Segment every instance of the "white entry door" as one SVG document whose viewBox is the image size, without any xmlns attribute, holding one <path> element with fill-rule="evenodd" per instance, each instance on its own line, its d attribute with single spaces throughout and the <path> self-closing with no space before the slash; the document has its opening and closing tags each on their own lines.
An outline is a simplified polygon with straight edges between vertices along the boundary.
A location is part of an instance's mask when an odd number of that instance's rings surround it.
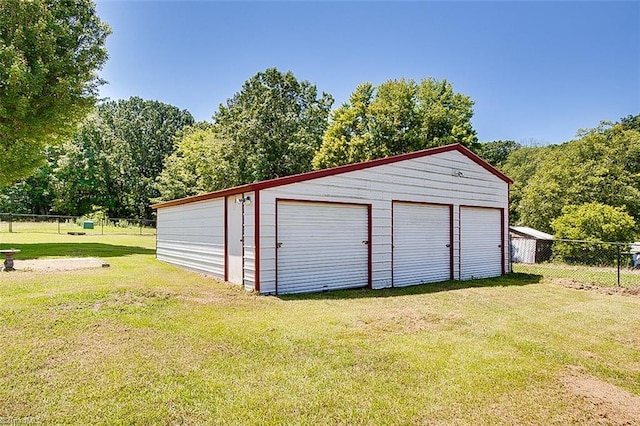
<svg viewBox="0 0 640 426">
<path fill-rule="evenodd" d="M 362 287 L 368 286 L 369 281 L 369 209 L 367 205 L 290 201 L 277 201 L 277 294 L 309 292 Z"/>
<path fill-rule="evenodd" d="M 451 279 L 452 257 L 451 239 L 452 235 L 451 222 L 451 207 L 447 205 L 438 205 L 417 203 L 393 202 L 393 286 L 399 287 L 424 283 L 443 281 Z"/>
<path fill-rule="evenodd" d="M 460 279 L 464 280 L 500 276 L 503 272 L 504 253 L 503 242 L 502 210 L 493 208 L 460 207 Z"/>
<path fill-rule="evenodd" d="M 244 211 L 244 205 L 238 200 L 242 199 L 242 195 L 227 196 L 227 236 L 226 240 L 227 246 L 227 280 L 232 283 L 243 284 L 244 275 L 243 272 L 243 254 L 244 225 L 243 221 Z"/>
</svg>

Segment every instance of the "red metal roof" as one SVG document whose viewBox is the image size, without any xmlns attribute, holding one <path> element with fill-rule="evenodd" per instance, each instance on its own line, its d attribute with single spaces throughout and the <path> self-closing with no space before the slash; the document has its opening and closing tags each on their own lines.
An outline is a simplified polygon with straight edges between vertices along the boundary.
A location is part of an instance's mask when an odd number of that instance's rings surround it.
<svg viewBox="0 0 640 426">
<path fill-rule="evenodd" d="M 152 205 L 154 209 L 190 203 L 212 199 L 280 186 L 293 183 L 365 169 L 406 160 L 424 157 L 450 151 L 457 151 L 464 155 L 499 178 L 509 184 L 514 183 L 511 179 L 482 159 L 463 145 L 457 143 L 398 155 L 364 162 L 346 165 L 268 180 L 243 185 L 199 195 L 173 200 Z"/>
</svg>

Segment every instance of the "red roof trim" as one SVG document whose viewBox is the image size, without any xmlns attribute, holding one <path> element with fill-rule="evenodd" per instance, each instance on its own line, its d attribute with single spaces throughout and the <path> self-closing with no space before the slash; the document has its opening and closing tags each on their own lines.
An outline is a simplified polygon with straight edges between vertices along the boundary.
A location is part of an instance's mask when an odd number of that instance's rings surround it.
<svg viewBox="0 0 640 426">
<path fill-rule="evenodd" d="M 289 176 L 253 183 L 222 190 L 200 195 L 183 198 L 153 205 L 151 207 L 155 209 L 196 202 L 208 200 L 241 193 L 269 188 L 345 173 L 417 158 L 424 157 L 450 151 L 457 151 L 464 155 L 482 167 L 502 180 L 509 184 L 514 183 L 511 179 L 482 159 L 470 150 L 459 143 L 427 149 L 369 161 L 341 166 Z"/>
</svg>

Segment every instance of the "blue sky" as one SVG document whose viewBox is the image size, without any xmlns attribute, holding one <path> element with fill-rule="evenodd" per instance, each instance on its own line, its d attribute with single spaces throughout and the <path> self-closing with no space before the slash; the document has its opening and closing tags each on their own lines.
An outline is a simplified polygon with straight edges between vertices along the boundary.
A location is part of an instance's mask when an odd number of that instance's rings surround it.
<svg viewBox="0 0 640 426">
<path fill-rule="evenodd" d="M 640 1 L 488 2 L 426 2 L 335 2 L 283 1 L 279 2 L 157 1 L 97 1 L 98 15 L 114 29 L 106 44 L 110 57 L 100 75 L 110 83 L 101 88 L 101 96 L 118 99 L 134 96 L 165 102 L 190 111 L 197 120 L 210 120 L 219 105 L 239 91 L 246 80 L 269 67 L 293 72 L 299 80 L 306 80 L 335 97 L 334 108 L 346 101 L 357 85 L 364 82 L 381 83 L 389 79 L 434 77 L 452 82 L 455 91 L 470 96 L 475 102 L 473 124 L 480 141 L 508 139 L 526 143 L 559 143 L 572 139 L 578 129 L 596 127 L 601 120 L 617 121 L 624 116 L 640 113 Z"/>
</svg>

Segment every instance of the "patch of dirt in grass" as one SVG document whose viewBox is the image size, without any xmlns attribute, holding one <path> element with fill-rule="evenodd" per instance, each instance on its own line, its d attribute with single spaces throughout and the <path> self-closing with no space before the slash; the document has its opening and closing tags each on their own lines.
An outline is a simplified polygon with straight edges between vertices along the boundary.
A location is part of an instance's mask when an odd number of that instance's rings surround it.
<svg viewBox="0 0 640 426">
<path fill-rule="evenodd" d="M 640 296 L 640 287 L 615 287 L 601 286 L 594 284 L 584 283 L 569 279 L 561 278 L 555 278 L 553 282 L 568 288 L 581 290 L 594 291 L 603 294 L 613 295 Z"/>
<path fill-rule="evenodd" d="M 405 334 L 419 332 L 425 330 L 434 330 L 442 328 L 444 325 L 456 322 L 462 318 L 462 313 L 453 311 L 444 316 L 436 315 L 432 313 L 417 312 L 410 309 L 394 309 L 377 314 L 374 318 L 357 319 L 356 326 L 387 332 Z"/>
<path fill-rule="evenodd" d="M 612 425 L 640 425 L 640 397 L 616 386 L 589 375 L 583 367 L 575 366 L 569 366 L 568 370 L 561 376 L 561 381 L 566 389 L 575 397 L 582 402 L 592 417 L 593 424 Z"/>
<path fill-rule="evenodd" d="M 144 307 L 152 303 L 164 302 L 168 301 L 176 296 L 175 294 L 167 292 L 126 290 L 128 291 L 124 291 L 114 292 L 110 294 L 104 299 L 96 301 L 92 306 L 92 310 L 96 312 L 102 309 L 121 310 L 128 308 L 137 308 Z"/>
<path fill-rule="evenodd" d="M 96 258 L 63 258 L 59 259 L 41 259 L 19 260 L 15 260 L 14 263 L 15 272 L 21 271 L 30 272 L 59 272 L 83 269 L 108 267 L 110 265 L 103 260 Z"/>
</svg>

